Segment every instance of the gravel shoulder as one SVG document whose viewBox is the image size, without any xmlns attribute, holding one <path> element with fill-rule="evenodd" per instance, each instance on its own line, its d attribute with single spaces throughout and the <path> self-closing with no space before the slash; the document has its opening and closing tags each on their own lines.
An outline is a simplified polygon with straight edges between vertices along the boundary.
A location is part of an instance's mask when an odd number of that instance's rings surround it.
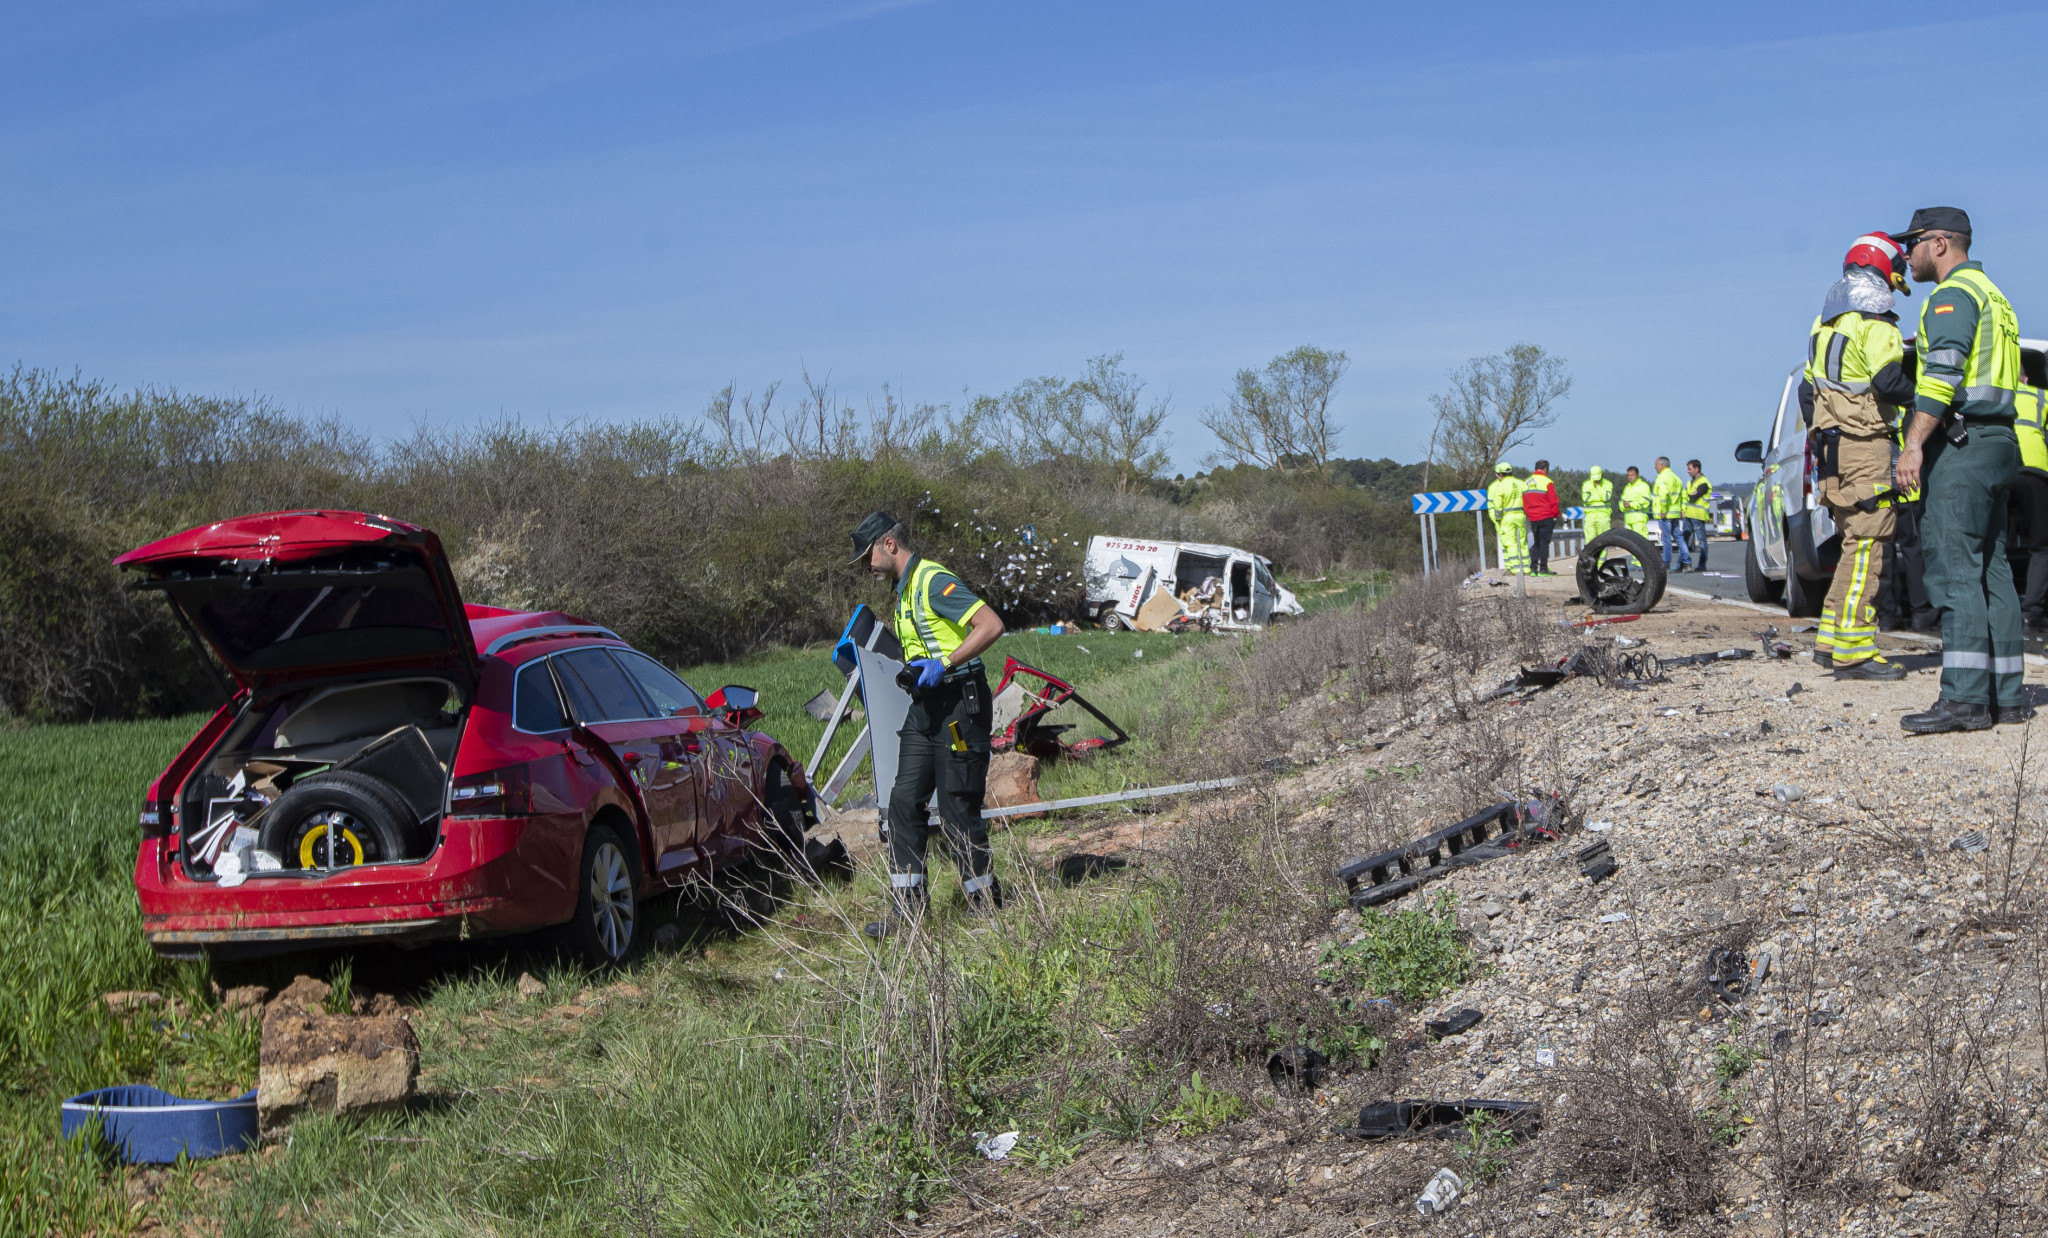
<svg viewBox="0 0 2048 1238">
<path fill-rule="evenodd" d="M 1590 630 L 1593 638 L 1628 637 L 1664 658 L 1738 647 L 1751 658 L 1669 671 L 1665 680 L 1628 691 L 1580 677 L 1523 698 L 1469 703 L 1517 669 L 1505 655 L 1469 677 L 1464 692 L 1370 731 L 1297 744 L 1295 769 L 1274 791 L 1296 828 L 1325 827 L 1352 854 L 1446 825 L 1470 795 L 1474 752 L 1502 744 L 1522 769 L 1569 791 L 1574 812 L 1565 837 L 1459 871 L 1389 907 L 1414 907 L 1445 889 L 1485 967 L 1479 978 L 1403 1016 L 1402 1041 L 1374 1070 L 1334 1078 L 1310 1098 L 1255 1097 L 1254 1115 L 1201 1138 L 1166 1131 L 1139 1144 L 1091 1144 L 1063 1170 L 990 1164 L 928 1228 L 960 1233 L 1379 1235 L 1456 1224 L 1500 1233 L 1783 1232 L 1916 1233 L 2040 1231 L 2042 1216 L 2043 967 L 2036 937 L 2041 829 L 2030 725 L 1963 736 L 1908 737 L 1897 720 L 1938 695 L 1938 650 L 1921 643 L 1879 642 L 1914 672 L 1899 684 L 1839 683 L 1810 664 L 1811 634 L 1747 607 L 1674 595 L 1641 621 Z M 1673 1213 L 1669 1183 L 1575 1180 L 1585 1128 L 1551 1121 L 1587 1111 L 1583 1097 L 1631 1071 L 1665 1074 L 1654 1089 L 1733 1128 L 1711 1160 L 1711 1206 Z M 1365 1102 L 1392 1097 L 1541 1100 L 1547 1128 L 1451 1216 L 1424 1220 L 1413 1201 L 1438 1168 L 1460 1164 L 1447 1141 L 1362 1142 L 1337 1133 Z M 1715 946 L 1769 962 L 1768 976 L 1732 1006 L 1701 982 Z M 1581 616 L 1566 578 L 1528 582 L 1529 605 L 1549 618 Z M 1619 871 L 1597 885 L 1580 875 L 1576 853 L 1598 837 L 1610 843 Z M 1470 1032 L 1431 1043 L 1420 1025 L 1467 1007 L 1485 1016 Z M 1767 661 L 1755 634 L 1773 623 L 1799 653 Z M 1347 908 L 1305 950 L 1348 939 L 1361 921 Z M 1982 830 L 1989 848 L 1967 853 L 1949 843 Z M 2029 698 L 2045 698 L 2043 667 L 2028 665 Z M 1481 603 L 1506 591 L 1479 583 L 1460 594 Z M 1115 827 L 1100 821 L 1080 834 L 1106 838 Z"/>
</svg>

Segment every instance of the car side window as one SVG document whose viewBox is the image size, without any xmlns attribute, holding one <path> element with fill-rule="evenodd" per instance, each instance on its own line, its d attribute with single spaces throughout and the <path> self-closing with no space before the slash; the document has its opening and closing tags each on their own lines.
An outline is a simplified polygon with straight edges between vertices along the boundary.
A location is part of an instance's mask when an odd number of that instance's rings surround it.
<svg viewBox="0 0 2048 1238">
<path fill-rule="evenodd" d="M 703 705 L 701 697 L 681 679 L 650 657 L 634 651 L 613 651 L 660 714 L 670 716 L 686 712 L 701 712 Z"/>
<path fill-rule="evenodd" d="M 630 720 L 653 716 L 631 679 L 604 648 L 585 648 L 558 655 L 554 658 L 572 707 L 581 722 Z"/>
<path fill-rule="evenodd" d="M 515 677 L 514 694 L 514 726 L 517 730 L 533 733 L 546 733 L 563 729 L 567 724 L 562 714 L 554 683 L 543 658 L 522 666 Z"/>
</svg>

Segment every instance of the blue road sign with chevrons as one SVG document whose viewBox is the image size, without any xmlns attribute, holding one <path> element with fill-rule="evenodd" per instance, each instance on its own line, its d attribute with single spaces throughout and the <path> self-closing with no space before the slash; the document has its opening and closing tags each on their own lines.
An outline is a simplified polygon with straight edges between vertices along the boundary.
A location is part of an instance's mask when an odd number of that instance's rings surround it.
<svg viewBox="0 0 2048 1238">
<path fill-rule="evenodd" d="M 1413 514 L 1453 513 L 1485 510 L 1487 506 L 1485 490 L 1463 490 L 1415 494 L 1411 496 L 1411 510 Z"/>
</svg>

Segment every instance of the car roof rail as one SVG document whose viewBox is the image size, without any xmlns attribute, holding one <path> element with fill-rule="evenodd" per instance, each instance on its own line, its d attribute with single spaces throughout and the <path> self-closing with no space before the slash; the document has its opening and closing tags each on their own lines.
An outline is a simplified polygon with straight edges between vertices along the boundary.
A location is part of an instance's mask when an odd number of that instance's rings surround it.
<svg viewBox="0 0 2048 1238">
<path fill-rule="evenodd" d="M 485 656 L 493 656 L 516 644 L 535 639 L 581 635 L 602 637 L 617 640 L 622 640 L 616 633 L 604 627 L 593 625 L 557 625 L 534 628 L 526 628 L 503 634 L 492 640 L 483 652 Z"/>
</svg>

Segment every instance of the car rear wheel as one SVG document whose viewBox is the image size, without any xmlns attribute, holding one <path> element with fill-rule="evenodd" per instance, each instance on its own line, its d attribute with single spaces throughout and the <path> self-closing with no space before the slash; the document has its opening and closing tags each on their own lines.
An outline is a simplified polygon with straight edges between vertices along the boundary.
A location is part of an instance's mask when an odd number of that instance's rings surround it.
<svg viewBox="0 0 2048 1238">
<path fill-rule="evenodd" d="M 578 876 L 576 910 L 565 935 L 568 947 L 586 963 L 600 967 L 614 966 L 626 960 L 636 943 L 639 920 L 637 912 L 638 867 L 634 853 L 611 825 L 593 825 L 587 834 Z"/>
<path fill-rule="evenodd" d="M 1755 539 L 1750 539 L 1746 544 L 1744 579 L 1747 596 L 1752 603 L 1768 604 L 1778 602 L 1783 596 L 1785 585 L 1768 577 L 1764 572 L 1758 559 Z"/>
<path fill-rule="evenodd" d="M 1784 589 L 1784 599 L 1789 617 L 1808 618 L 1819 616 L 1825 603 L 1826 592 L 1830 581 L 1808 581 L 1799 574 L 1795 565 L 1788 564 Z"/>
<path fill-rule="evenodd" d="M 287 869 L 325 869 L 414 857 L 417 851 L 417 825 L 399 792 L 376 778 L 343 770 L 310 776 L 294 783 L 266 810 L 258 834 L 258 847 L 278 857 Z"/>
</svg>

